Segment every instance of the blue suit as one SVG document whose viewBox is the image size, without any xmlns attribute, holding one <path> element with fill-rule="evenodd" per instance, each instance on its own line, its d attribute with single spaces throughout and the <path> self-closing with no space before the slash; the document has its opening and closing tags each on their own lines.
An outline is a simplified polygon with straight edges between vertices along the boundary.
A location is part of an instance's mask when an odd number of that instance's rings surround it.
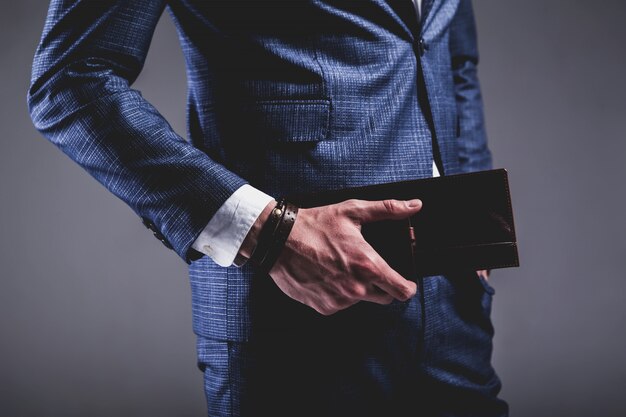
<svg viewBox="0 0 626 417">
<path fill-rule="evenodd" d="M 362 408 L 360 416 L 388 409 L 389 403 L 409 405 L 413 387 L 432 402 L 421 407 L 438 415 L 505 415 L 507 406 L 496 397 L 501 385 L 490 364 L 492 330 L 489 313 L 493 289 L 471 271 L 461 276 L 430 277 L 421 282 L 420 295 L 407 302 L 383 306 L 362 303 L 327 319 L 283 296 L 266 276 L 259 276 L 252 265 L 223 268 L 189 248 L 214 213 L 235 190 L 247 182 L 273 196 L 432 176 L 433 157 L 444 175 L 490 168 L 476 68 L 478 58 L 473 14 L 469 0 L 424 0 L 421 22 L 416 17 L 411 0 L 360 0 L 206 1 L 193 0 L 53 1 L 36 54 L 28 102 L 34 124 L 46 137 L 137 213 L 157 237 L 188 263 L 192 289 L 194 331 L 198 336 L 199 364 L 207 376 L 207 393 L 211 415 L 246 414 L 274 406 L 269 392 L 291 392 L 288 384 L 274 386 L 259 376 L 276 371 L 276 379 L 293 379 L 305 392 L 292 392 L 293 404 L 312 403 L 294 414 L 315 410 L 323 415 Z M 188 142 L 176 134 L 167 122 L 131 85 L 141 71 L 155 26 L 166 5 L 177 27 L 188 69 Z M 297 349 L 303 354 L 314 345 L 320 360 L 307 360 L 308 384 L 295 369 L 279 365 Z M 335 388 L 317 392 L 323 369 L 338 375 Z M 362 351 L 354 363 L 338 353 L 349 346 Z M 328 400 L 310 403 L 315 392 Z M 436 401 L 440 397 L 455 401 L 451 406 Z M 332 350 L 323 341 L 334 340 Z"/>
</svg>

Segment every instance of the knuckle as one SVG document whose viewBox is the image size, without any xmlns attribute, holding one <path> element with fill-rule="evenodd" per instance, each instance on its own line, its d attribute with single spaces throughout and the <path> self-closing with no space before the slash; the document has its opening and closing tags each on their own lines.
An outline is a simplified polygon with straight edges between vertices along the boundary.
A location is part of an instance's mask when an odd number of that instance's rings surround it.
<svg viewBox="0 0 626 417">
<path fill-rule="evenodd" d="M 343 210 L 352 211 L 358 208 L 359 204 L 359 200 L 353 198 L 343 201 L 340 205 L 345 209 Z"/>
<path fill-rule="evenodd" d="M 398 206 L 396 200 L 390 199 L 386 199 L 382 201 L 383 206 L 385 207 L 386 211 L 390 213 L 394 213 L 398 211 Z"/>
<path fill-rule="evenodd" d="M 367 295 L 367 289 L 364 285 L 360 284 L 356 284 L 352 286 L 351 290 L 351 294 L 357 298 L 361 298 Z"/>
<path fill-rule="evenodd" d="M 367 290 L 364 285 L 359 282 L 355 281 L 350 281 L 345 283 L 341 289 L 339 302 L 342 304 L 349 301 L 356 300 L 360 299 L 367 294 Z"/>
</svg>

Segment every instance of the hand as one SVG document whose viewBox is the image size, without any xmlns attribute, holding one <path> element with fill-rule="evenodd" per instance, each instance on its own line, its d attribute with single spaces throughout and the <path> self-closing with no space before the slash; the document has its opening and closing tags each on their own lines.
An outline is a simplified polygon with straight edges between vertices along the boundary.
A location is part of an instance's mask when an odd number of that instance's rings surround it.
<svg viewBox="0 0 626 417">
<path fill-rule="evenodd" d="M 489 280 L 489 278 L 490 270 L 486 269 L 488 270 L 482 270 L 476 271 L 477 274 L 482 277 L 487 281 Z"/>
<path fill-rule="evenodd" d="M 331 315 L 362 300 L 382 304 L 390 304 L 394 298 L 403 301 L 415 295 L 417 288 L 414 282 L 407 280 L 389 266 L 361 235 L 361 224 L 386 219 L 403 219 L 418 212 L 422 205 L 420 200 L 387 200 L 371 201 L 353 199 L 335 204 L 305 209 L 300 208 L 294 225 L 284 247 L 268 274 L 285 294 L 325 315 Z"/>
</svg>

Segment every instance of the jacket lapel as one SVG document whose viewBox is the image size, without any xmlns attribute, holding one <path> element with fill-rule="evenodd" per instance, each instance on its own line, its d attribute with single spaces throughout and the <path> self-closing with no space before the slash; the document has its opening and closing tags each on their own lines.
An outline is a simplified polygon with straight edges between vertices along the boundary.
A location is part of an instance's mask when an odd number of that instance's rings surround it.
<svg viewBox="0 0 626 417">
<path fill-rule="evenodd" d="M 422 0 L 421 8 L 421 12 L 420 17 L 422 27 L 426 21 L 426 17 L 428 16 L 430 10 L 431 10 L 434 0 Z"/>
<path fill-rule="evenodd" d="M 444 0 L 422 0 L 420 20 L 421 31 L 422 35 L 425 31 L 425 29 L 430 23 L 432 19 L 433 12 L 441 1 L 446 1 Z"/>
</svg>

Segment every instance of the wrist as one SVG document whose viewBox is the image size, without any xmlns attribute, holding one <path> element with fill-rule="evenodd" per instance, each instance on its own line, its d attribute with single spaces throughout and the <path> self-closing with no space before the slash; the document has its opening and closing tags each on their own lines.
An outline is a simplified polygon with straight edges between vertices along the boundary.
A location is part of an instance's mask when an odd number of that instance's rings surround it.
<svg viewBox="0 0 626 417">
<path fill-rule="evenodd" d="M 268 274 L 274 264 L 281 253 L 285 243 L 295 223 L 299 207 L 287 201 L 283 197 L 274 209 L 267 223 L 260 232 L 258 244 L 251 256 L 251 260 L 257 263 L 260 270 Z"/>
</svg>

